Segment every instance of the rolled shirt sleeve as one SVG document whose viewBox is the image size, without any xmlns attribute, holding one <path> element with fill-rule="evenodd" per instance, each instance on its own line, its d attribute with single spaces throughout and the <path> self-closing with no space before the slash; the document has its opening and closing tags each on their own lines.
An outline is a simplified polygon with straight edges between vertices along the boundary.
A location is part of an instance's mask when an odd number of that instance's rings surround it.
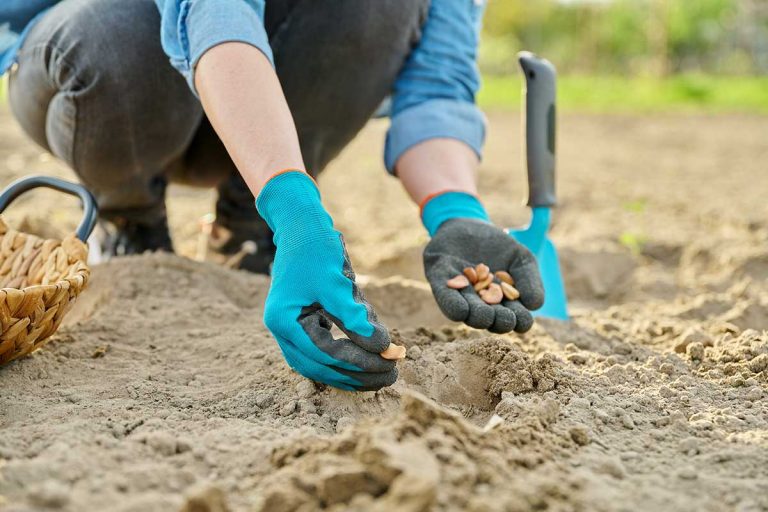
<svg viewBox="0 0 768 512">
<path fill-rule="evenodd" d="M 45 11 L 60 0 L 0 0 L 0 75 L 4 74 L 16 60 L 17 54 L 23 43 L 26 36 Z"/>
<path fill-rule="evenodd" d="M 480 158 L 485 137 L 485 117 L 475 104 L 475 98 L 480 86 L 480 77 L 477 65 L 477 52 L 485 0 L 432 0 L 420 41 L 407 60 L 395 83 L 392 101 L 391 125 L 387 135 L 384 159 L 387 170 L 392 174 L 400 156 L 413 146 L 432 138 L 452 138 L 466 143 Z"/>
<path fill-rule="evenodd" d="M 161 36 L 162 46 L 172 65 L 185 76 L 192 90 L 196 92 L 194 85 L 194 74 L 196 65 L 205 52 L 217 45 L 227 42 L 242 42 L 256 47 L 274 64 L 272 52 L 263 22 L 265 5 L 264 0 L 155 0 L 161 15 Z"/>
</svg>

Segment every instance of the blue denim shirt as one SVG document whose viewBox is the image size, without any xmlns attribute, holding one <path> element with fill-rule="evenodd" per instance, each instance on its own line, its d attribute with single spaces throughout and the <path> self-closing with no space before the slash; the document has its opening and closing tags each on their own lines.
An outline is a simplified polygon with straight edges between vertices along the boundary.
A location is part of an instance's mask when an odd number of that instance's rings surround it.
<svg viewBox="0 0 768 512">
<path fill-rule="evenodd" d="M 475 97 L 481 83 L 476 63 L 481 21 L 485 0 L 432 0 L 420 42 L 406 61 L 394 85 L 392 96 L 391 125 L 387 134 L 384 157 L 386 168 L 392 173 L 399 157 L 412 146 L 432 138 L 450 138 L 464 141 L 480 158 L 485 135 L 485 119 L 475 104 Z M 163 48 L 175 68 L 185 76 L 193 90 L 195 65 L 207 50 L 223 42 L 244 42 L 257 48 L 273 63 L 273 57 L 264 25 L 265 0 L 155 0 L 161 14 L 161 39 Z M 56 0 L 3 0 L 0 15 L 0 73 L 6 70 L 31 23 L 24 25 L 20 22 L 32 20 L 35 12 L 56 2 Z"/>
<path fill-rule="evenodd" d="M 26 34 L 43 11 L 60 0 L 0 0 L 0 75 L 6 72 L 13 62 Z"/>
</svg>

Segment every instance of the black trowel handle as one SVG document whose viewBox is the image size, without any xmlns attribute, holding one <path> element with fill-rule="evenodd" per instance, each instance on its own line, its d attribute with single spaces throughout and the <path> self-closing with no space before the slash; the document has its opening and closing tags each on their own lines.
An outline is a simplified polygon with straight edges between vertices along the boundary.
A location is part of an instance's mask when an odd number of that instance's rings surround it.
<svg viewBox="0 0 768 512">
<path fill-rule="evenodd" d="M 525 97 L 525 117 L 526 157 L 529 185 L 529 193 L 528 206 L 533 207 L 550 207 L 556 205 L 555 186 L 556 103 L 556 70 L 550 62 L 529 52 L 520 52 L 518 55 L 519 63 L 525 75 L 526 84 Z"/>
</svg>

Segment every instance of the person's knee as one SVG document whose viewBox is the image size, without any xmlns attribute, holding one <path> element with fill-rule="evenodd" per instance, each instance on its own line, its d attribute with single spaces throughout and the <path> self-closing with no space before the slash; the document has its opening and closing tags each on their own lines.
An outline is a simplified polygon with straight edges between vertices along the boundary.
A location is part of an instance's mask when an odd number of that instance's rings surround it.
<svg viewBox="0 0 768 512">
<path fill-rule="evenodd" d="M 114 89 L 127 89 L 135 86 L 142 81 L 142 74 L 157 76 L 157 69 L 168 68 L 170 76 L 172 71 L 160 43 L 160 19 L 158 9 L 152 0 L 67 0 L 57 5 L 41 22 L 52 25 L 50 45 L 56 49 L 55 61 L 51 63 L 52 67 L 67 65 L 74 68 L 80 88 L 101 82 Z M 183 79 L 179 78 L 178 82 L 183 83 Z"/>
<path fill-rule="evenodd" d="M 124 196 L 129 199 L 137 195 L 157 196 L 149 193 L 150 187 L 174 160 L 180 158 L 189 143 L 202 115 L 202 108 L 182 77 L 171 66 L 161 47 L 159 14 L 153 0 L 65 0 L 51 9 L 33 28 L 20 53 L 18 70 L 11 79 L 11 101 L 15 114 L 26 131 L 54 154 L 68 163 L 84 182 L 98 192 L 100 197 Z"/>
<path fill-rule="evenodd" d="M 57 91 L 76 91 L 86 87 L 96 79 L 104 69 L 102 64 L 119 55 L 125 67 L 131 67 L 130 53 L 117 51 L 121 47 L 130 48 L 135 59 L 151 57 L 152 52 L 147 52 L 151 38 L 146 38 L 147 24 L 156 27 L 159 35 L 159 22 L 156 8 L 151 0 L 124 2 L 120 0 L 65 0 L 52 7 L 35 25 L 27 37 L 17 59 L 21 66 L 31 66 L 33 58 L 45 67 L 50 87 Z M 133 23 L 139 16 L 143 23 Z M 19 81 L 27 78 L 21 74 Z M 115 69 L 114 75 L 121 74 Z"/>
<path fill-rule="evenodd" d="M 65 0 L 52 7 L 33 27 L 19 52 L 15 68 L 11 74 L 11 106 L 25 129 L 38 134 L 45 131 L 41 125 L 44 120 L 47 130 L 56 128 L 56 112 L 51 112 L 50 105 L 76 103 L 78 117 L 98 113 L 100 123 L 124 121 L 124 115 L 162 104 L 163 99 L 175 98 L 174 107 L 182 109 L 179 100 L 191 107 L 197 103 L 183 78 L 173 70 L 161 47 L 159 14 L 153 0 Z M 194 117 L 199 120 L 199 112 L 194 112 Z"/>
</svg>

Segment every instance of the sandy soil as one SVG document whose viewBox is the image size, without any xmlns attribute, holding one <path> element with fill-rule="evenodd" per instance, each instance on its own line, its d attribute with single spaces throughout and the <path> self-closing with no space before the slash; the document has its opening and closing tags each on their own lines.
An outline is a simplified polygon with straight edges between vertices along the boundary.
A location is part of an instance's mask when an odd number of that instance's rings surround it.
<svg viewBox="0 0 768 512">
<path fill-rule="evenodd" d="M 260 321 L 268 279 L 167 255 L 124 259 L 94 268 L 93 281 L 49 347 L 0 370 L 0 510 L 17 511 L 54 509 L 70 511 L 375 510 L 768 511 L 768 208 L 767 204 L 768 118 L 747 116 L 592 117 L 565 116 L 560 127 L 561 204 L 553 236 L 561 250 L 574 317 L 572 322 L 541 321 L 526 335 L 493 336 L 443 321 L 421 277 L 420 250 L 426 237 L 397 183 L 381 171 L 380 152 L 384 125 L 373 123 L 320 180 L 324 196 L 347 240 L 368 297 L 409 350 L 398 384 L 379 393 L 350 394 L 316 386 L 290 371 Z M 490 115 L 491 133 L 480 184 L 493 218 L 504 226 L 525 222 L 517 114 Z M 67 171 L 25 140 L 6 114 L 0 114 L 0 175 L 3 181 L 31 171 L 68 176 Z M 77 223 L 77 204 L 42 191 L 20 200 L 9 213 L 10 222 L 51 235 Z M 199 217 L 212 208 L 209 192 L 176 188 L 169 199 L 178 252 L 194 255 Z"/>
</svg>

